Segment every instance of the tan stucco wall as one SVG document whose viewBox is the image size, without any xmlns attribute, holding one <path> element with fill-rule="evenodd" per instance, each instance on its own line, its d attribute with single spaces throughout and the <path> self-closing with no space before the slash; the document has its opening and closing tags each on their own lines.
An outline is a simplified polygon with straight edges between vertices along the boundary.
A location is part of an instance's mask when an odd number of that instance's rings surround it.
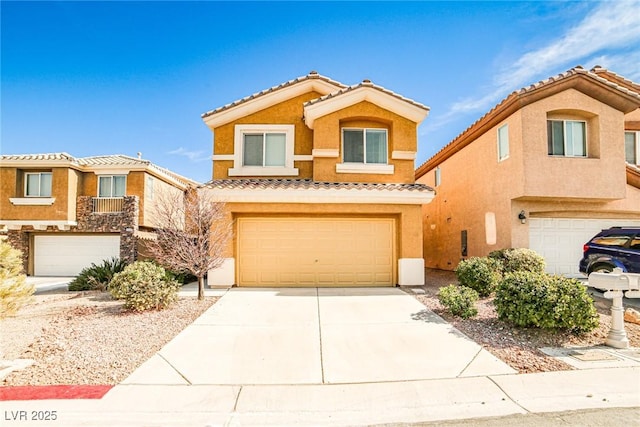
<svg viewBox="0 0 640 427">
<path fill-rule="evenodd" d="M 70 203 L 73 198 L 77 183 L 75 172 L 66 168 L 23 169 L 4 167 L 0 169 L 0 219 L 11 220 L 52 220 L 61 221 L 75 219 L 75 200 Z M 14 205 L 8 199 L 15 197 L 20 198 L 24 197 L 24 172 L 48 172 L 52 172 L 52 197 L 56 199 L 52 205 L 44 206 L 40 205 L 36 206 Z"/>
<path fill-rule="evenodd" d="M 522 108 L 522 119 L 526 162 L 524 166 L 525 187 L 522 196 L 531 197 L 555 197 L 600 199 L 617 199 L 625 197 L 626 178 L 624 172 L 624 114 L 574 89 L 569 89 Z M 559 156 L 547 156 L 547 117 L 562 119 L 581 119 L 587 122 L 587 158 L 571 158 Z"/>
<path fill-rule="evenodd" d="M 441 164 L 441 184 L 436 189 L 436 199 L 422 207 L 425 266 L 453 270 L 461 259 L 461 230 L 468 230 L 468 256 L 484 256 L 492 250 L 508 247 L 527 247 L 529 238 L 528 224 L 521 224 L 516 216 L 524 209 L 528 217 L 562 216 L 566 217 L 607 218 L 618 216 L 635 219 L 640 214 L 640 190 L 626 185 L 623 144 L 623 114 L 575 90 L 568 90 L 529 105 L 513 114 Z M 599 158 L 563 158 L 547 156 L 546 115 L 550 111 L 553 118 L 587 117 L 589 153 Z M 497 129 L 505 123 L 509 125 L 509 158 L 499 162 L 497 151 Z M 485 217 L 487 213 L 495 214 L 497 240 L 495 245 L 487 245 Z M 417 181 L 434 187 L 434 169 L 421 176 Z"/>
<path fill-rule="evenodd" d="M 396 243 L 396 253 L 398 258 L 422 258 L 422 228 L 420 220 L 421 214 L 421 209 L 418 205 L 346 204 L 307 204 L 285 203 L 272 204 L 266 203 L 226 203 L 229 221 L 233 221 L 240 216 L 289 216 L 320 217 L 324 216 L 335 217 L 353 216 L 358 217 L 386 217 L 395 219 L 397 236 Z M 237 233 L 234 226 L 234 238 L 230 243 L 224 256 L 228 257 L 235 257 L 236 245 L 235 237 Z"/>
<path fill-rule="evenodd" d="M 139 225 L 146 227 L 156 227 L 159 225 L 157 208 L 158 204 L 164 201 L 178 201 L 183 204 L 183 191 L 180 189 L 152 175 L 144 173 L 144 183 L 145 187 L 143 193 L 145 197 L 140 197 L 140 220 Z M 150 176 L 153 181 L 153 191 L 148 191 L 148 180 Z"/>
<path fill-rule="evenodd" d="M 369 102 L 364 101 L 319 118 L 315 120 L 313 133 L 314 149 L 339 149 L 339 158 L 318 158 L 314 159 L 313 177 L 315 181 L 342 182 L 379 182 L 414 183 L 414 160 L 391 160 L 392 151 L 417 151 L 417 124 L 405 118 Z M 370 127 L 388 129 L 388 163 L 394 165 L 394 175 L 366 174 L 336 173 L 336 164 L 342 163 L 342 127 Z"/>
<path fill-rule="evenodd" d="M 293 124 L 295 128 L 294 155 L 311 155 L 312 151 L 313 137 L 312 131 L 303 123 L 303 103 L 322 95 L 314 91 L 298 96 L 218 127 L 214 129 L 214 153 L 219 155 L 226 154 L 234 154 L 234 140 L 235 124 Z M 228 169 L 233 167 L 233 161 L 213 161 L 213 179 L 228 179 Z M 310 167 L 303 166 L 299 171 L 299 178 L 311 178 Z M 312 163 L 310 162 L 297 162 L 301 163 Z M 294 167 L 300 167 L 297 163 Z"/>
</svg>

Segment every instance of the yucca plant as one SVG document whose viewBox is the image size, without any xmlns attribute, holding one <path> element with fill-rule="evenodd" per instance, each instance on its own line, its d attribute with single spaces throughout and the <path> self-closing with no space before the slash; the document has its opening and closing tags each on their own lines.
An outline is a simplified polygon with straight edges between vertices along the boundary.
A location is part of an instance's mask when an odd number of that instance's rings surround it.
<svg viewBox="0 0 640 427">
<path fill-rule="evenodd" d="M 121 259 L 114 257 L 103 260 L 102 264 L 98 265 L 92 263 L 90 267 L 84 268 L 69 284 L 69 291 L 99 290 L 102 291 L 106 290 L 109 283 L 115 274 L 124 270 L 127 265 L 127 262 Z"/>
</svg>

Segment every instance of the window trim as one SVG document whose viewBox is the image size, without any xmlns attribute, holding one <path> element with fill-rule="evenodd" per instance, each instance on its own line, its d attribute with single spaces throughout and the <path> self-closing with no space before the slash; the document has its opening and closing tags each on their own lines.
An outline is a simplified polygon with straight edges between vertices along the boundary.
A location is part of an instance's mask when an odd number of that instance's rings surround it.
<svg viewBox="0 0 640 427">
<path fill-rule="evenodd" d="M 237 124 L 234 128 L 234 152 L 233 156 L 234 166 L 228 169 L 228 176 L 299 176 L 299 170 L 294 165 L 295 126 L 284 124 L 271 125 L 265 124 Z M 244 166 L 244 134 L 257 133 L 285 133 L 285 166 Z"/>
<path fill-rule="evenodd" d="M 497 146 L 498 162 L 502 162 L 510 157 L 510 148 L 509 131 L 509 127 L 507 123 L 497 128 Z M 503 154 L 501 148 L 501 132 L 504 128 L 506 131 L 506 154 Z"/>
<path fill-rule="evenodd" d="M 588 145 L 588 128 L 586 120 L 566 119 L 553 119 L 547 118 L 547 150 L 548 156 L 557 157 L 580 158 L 589 158 Z M 584 147 L 584 155 L 568 155 L 567 153 L 566 124 L 569 122 L 584 123 L 584 137 L 583 141 Z M 563 146 L 564 154 L 557 154 L 549 153 L 549 139 L 551 136 L 549 133 L 549 122 L 563 122 Z"/>
<path fill-rule="evenodd" d="M 342 155 L 341 158 L 343 165 L 362 165 L 371 166 L 389 165 L 389 146 L 388 129 L 384 128 L 364 127 L 341 127 L 341 151 Z M 367 155 L 366 148 L 367 144 L 366 139 L 366 133 L 368 130 L 383 131 L 385 135 L 385 143 L 386 147 L 385 162 L 383 163 L 367 163 L 366 159 Z M 363 162 L 344 162 L 344 155 L 345 152 L 344 147 L 344 134 L 345 130 L 350 131 L 363 131 L 363 145 L 364 143 L 363 151 L 364 155 L 363 158 Z"/>
<path fill-rule="evenodd" d="M 97 198 L 121 198 L 127 195 L 127 174 L 102 174 L 97 176 Z M 121 196 L 114 196 L 113 193 L 114 188 L 113 187 L 114 182 L 113 177 L 117 176 L 123 176 L 125 181 L 124 186 L 124 194 Z M 100 180 L 103 178 L 111 178 L 110 196 L 100 196 Z"/>
<path fill-rule="evenodd" d="M 52 172 L 28 172 L 24 171 L 24 198 L 51 198 L 52 194 L 53 186 L 53 176 Z M 28 195 L 28 175 L 39 175 L 38 182 L 38 195 Z M 42 175 L 44 174 L 51 176 L 50 184 L 51 188 L 49 188 L 49 195 L 42 195 Z"/>
<path fill-rule="evenodd" d="M 625 130 L 625 162 L 630 164 L 639 165 L 640 165 L 640 131 L 636 130 Z M 630 163 L 626 161 L 626 135 L 627 133 L 632 134 L 635 136 L 635 163 Z"/>
</svg>

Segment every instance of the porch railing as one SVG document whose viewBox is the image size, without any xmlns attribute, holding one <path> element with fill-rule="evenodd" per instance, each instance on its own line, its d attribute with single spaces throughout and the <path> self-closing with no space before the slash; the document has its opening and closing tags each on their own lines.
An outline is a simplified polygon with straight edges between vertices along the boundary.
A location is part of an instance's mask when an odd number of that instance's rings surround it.
<svg viewBox="0 0 640 427">
<path fill-rule="evenodd" d="M 124 199 L 123 197 L 95 197 L 92 199 L 93 205 L 93 213 L 117 213 L 123 211 Z"/>
</svg>

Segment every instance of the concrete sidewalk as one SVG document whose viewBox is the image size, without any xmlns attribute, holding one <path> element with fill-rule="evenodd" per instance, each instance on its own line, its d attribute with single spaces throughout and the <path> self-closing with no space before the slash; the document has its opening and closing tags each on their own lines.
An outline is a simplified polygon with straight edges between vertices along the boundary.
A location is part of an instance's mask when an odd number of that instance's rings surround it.
<svg viewBox="0 0 640 427">
<path fill-rule="evenodd" d="M 428 310 L 412 297 L 397 289 L 277 289 L 261 290 L 232 288 L 212 307 L 121 384 L 115 387 L 101 400 L 0 402 L 0 411 L 56 409 L 59 424 L 72 426 L 317 425 L 356 425 L 412 423 L 596 408 L 640 407 L 640 367 L 593 369 L 520 375 Z M 11 425 L 34 425 L 15 421 Z"/>
</svg>

